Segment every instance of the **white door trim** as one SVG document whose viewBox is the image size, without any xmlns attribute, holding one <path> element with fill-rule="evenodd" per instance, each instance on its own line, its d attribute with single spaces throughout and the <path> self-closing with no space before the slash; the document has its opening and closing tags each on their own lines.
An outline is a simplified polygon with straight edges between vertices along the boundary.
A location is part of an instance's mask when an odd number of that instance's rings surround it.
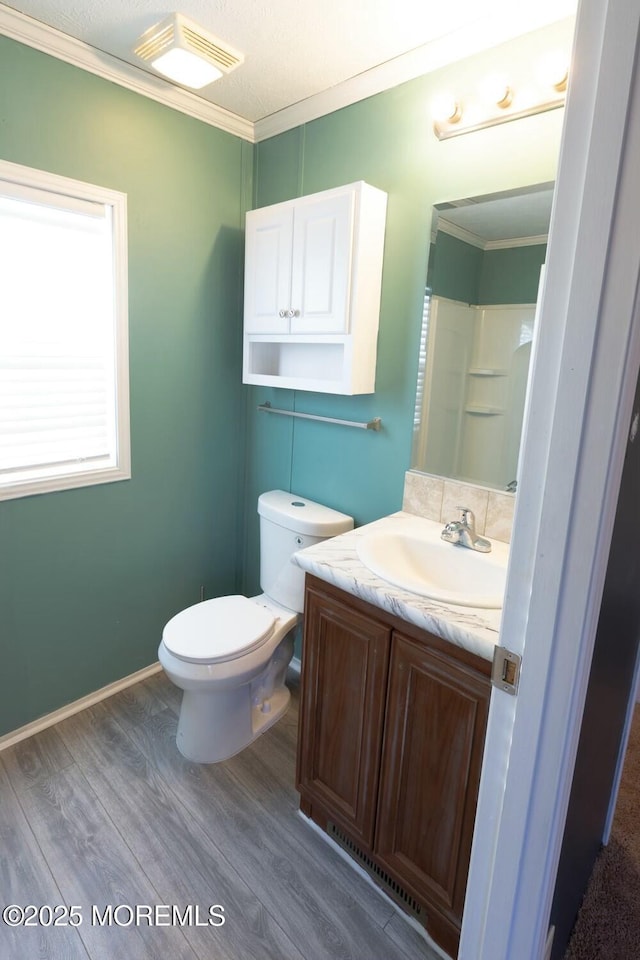
<svg viewBox="0 0 640 960">
<path fill-rule="evenodd" d="M 578 15 L 573 75 L 567 107 L 519 486 L 501 642 L 524 657 L 518 697 L 493 692 L 459 958 L 472 960 L 538 960 L 543 956 L 617 498 L 640 356 L 640 318 L 636 307 L 640 257 L 636 226 L 640 221 L 640 193 L 630 156 L 640 157 L 640 107 L 637 94 L 636 52 L 640 5 L 622 0 L 583 0 Z"/>
</svg>

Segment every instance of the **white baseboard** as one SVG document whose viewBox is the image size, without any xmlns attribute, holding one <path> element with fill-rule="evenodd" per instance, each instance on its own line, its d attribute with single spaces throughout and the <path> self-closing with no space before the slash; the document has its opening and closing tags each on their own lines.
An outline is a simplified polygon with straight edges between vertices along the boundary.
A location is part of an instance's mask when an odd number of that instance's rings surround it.
<svg viewBox="0 0 640 960">
<path fill-rule="evenodd" d="M 128 676 L 106 686 L 88 695 L 0 737 L 0 751 L 4 750 L 81 711 L 119 692 L 124 689 L 145 679 L 161 671 L 162 667 L 158 661 Z"/>
</svg>

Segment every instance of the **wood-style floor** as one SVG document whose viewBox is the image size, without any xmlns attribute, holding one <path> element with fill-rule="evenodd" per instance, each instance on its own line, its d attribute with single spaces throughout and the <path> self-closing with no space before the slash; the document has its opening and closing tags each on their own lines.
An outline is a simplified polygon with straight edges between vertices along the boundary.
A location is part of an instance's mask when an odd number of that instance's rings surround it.
<svg viewBox="0 0 640 960">
<path fill-rule="evenodd" d="M 0 959 L 5 960 L 296 960 L 436 960 L 437 956 L 416 931 L 297 814 L 298 796 L 294 787 L 297 696 L 289 713 L 257 742 L 232 760 L 211 766 L 186 762 L 174 745 L 180 694 L 160 673 L 0 754 L 0 905 L 77 906 L 81 925 L 10 927 L 0 919 Z M 103 918 L 106 906 L 126 905 L 113 915 L 126 924 L 130 907 L 152 906 L 159 925 L 149 925 L 142 913 L 141 924 L 103 926 L 92 921 L 93 904 Z M 224 906 L 224 926 L 208 925 L 210 905 Z M 171 916 L 162 905 L 175 906 L 188 923 L 167 925 Z M 39 915 L 46 925 L 50 916 L 46 910 Z"/>
</svg>

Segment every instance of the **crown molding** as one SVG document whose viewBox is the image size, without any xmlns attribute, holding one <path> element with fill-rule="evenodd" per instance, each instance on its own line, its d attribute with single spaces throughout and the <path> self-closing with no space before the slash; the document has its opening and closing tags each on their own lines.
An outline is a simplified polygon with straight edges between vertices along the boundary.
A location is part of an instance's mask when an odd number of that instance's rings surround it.
<svg viewBox="0 0 640 960">
<path fill-rule="evenodd" d="M 440 213 L 438 219 L 436 237 L 438 232 L 442 232 L 477 248 L 485 250 L 485 241 L 479 236 L 453 222 L 446 220 Z"/>
<path fill-rule="evenodd" d="M 522 247 L 540 245 L 546 245 L 548 242 L 548 234 L 543 235 L 492 241 L 487 241 L 485 245 L 485 250 L 489 250 L 510 249 L 516 247 Z"/>
<path fill-rule="evenodd" d="M 438 218 L 437 229 L 466 243 L 482 250 L 495 250 L 546 244 L 548 240 L 548 235 L 544 235 L 496 240 L 486 240 L 470 231 L 446 219 L 441 214 Z M 436 238 L 432 233 L 432 243 Z"/>
<path fill-rule="evenodd" d="M 6 6 L 0 4 L 0 34 L 55 57 L 208 124 L 253 143 L 254 139 L 254 126 L 252 122 L 232 113 L 123 61 Z"/>
</svg>

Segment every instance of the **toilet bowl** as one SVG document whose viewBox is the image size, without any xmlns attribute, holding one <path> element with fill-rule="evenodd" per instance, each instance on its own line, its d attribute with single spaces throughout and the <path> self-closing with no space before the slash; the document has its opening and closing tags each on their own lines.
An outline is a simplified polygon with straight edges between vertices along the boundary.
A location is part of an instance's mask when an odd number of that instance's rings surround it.
<svg viewBox="0 0 640 960">
<path fill-rule="evenodd" d="M 170 680 L 184 691 L 177 734 L 177 747 L 188 759 L 198 762 L 215 762 L 229 758 L 244 748 L 281 717 L 288 707 L 290 696 L 284 680 L 293 652 L 293 634 L 300 615 L 277 605 L 263 595 L 253 598 L 231 596 L 203 602 L 181 612 L 166 625 L 159 651 L 159 659 Z"/>
<path fill-rule="evenodd" d="M 165 626 L 158 653 L 160 662 L 170 680 L 183 691 L 176 741 L 179 751 L 194 762 L 211 763 L 227 759 L 244 749 L 278 720 L 287 710 L 291 694 L 285 684 L 285 675 L 293 654 L 295 629 L 301 618 L 304 595 L 304 573 L 292 561 L 293 554 L 298 550 L 352 528 L 353 519 L 335 510 L 282 491 L 270 491 L 259 498 L 261 557 L 261 585 L 265 593 L 251 598 L 235 595 L 204 601 L 177 613 Z"/>
</svg>

